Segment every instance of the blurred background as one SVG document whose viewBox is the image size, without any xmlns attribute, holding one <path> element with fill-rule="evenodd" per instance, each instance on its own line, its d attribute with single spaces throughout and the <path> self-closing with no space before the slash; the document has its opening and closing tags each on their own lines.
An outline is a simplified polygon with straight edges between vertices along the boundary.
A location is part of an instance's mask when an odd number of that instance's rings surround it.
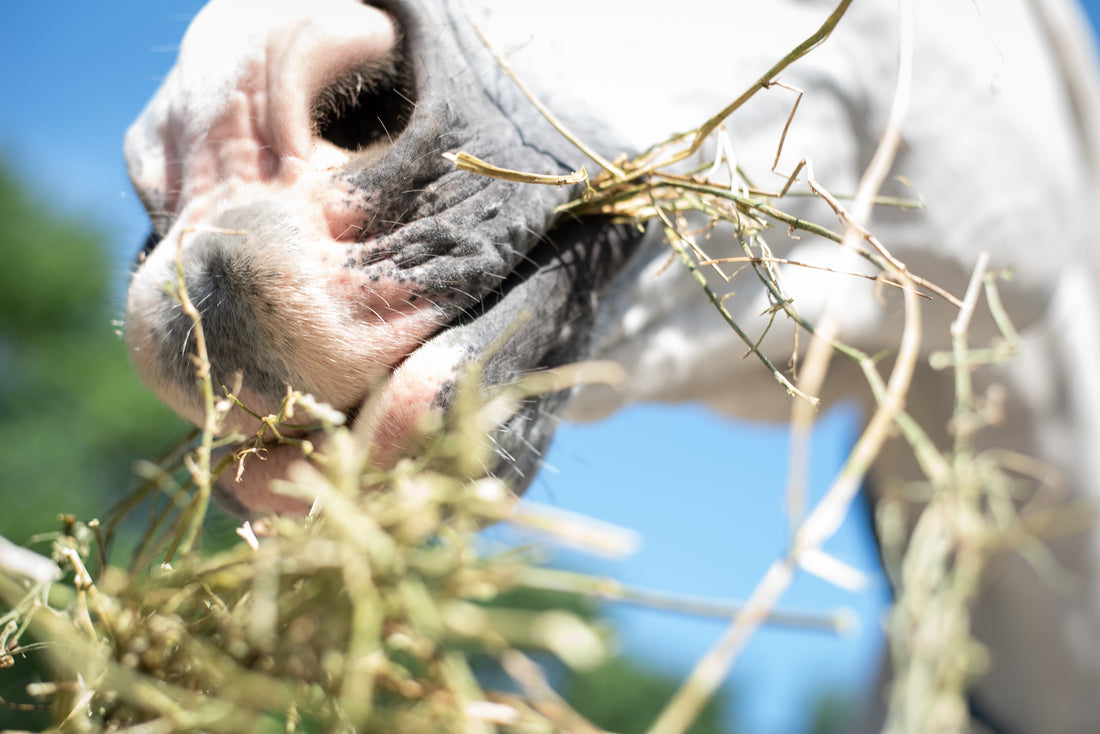
<svg viewBox="0 0 1100 734">
<path fill-rule="evenodd" d="M 201 2 L 194 0 L 99 3 L 43 0 L 6 4 L 0 29 L 0 535 L 22 544 L 58 527 L 60 511 L 91 519 L 104 511 L 133 484 L 133 464 L 169 448 L 187 429 L 143 388 L 128 363 L 119 332 L 128 269 L 148 230 L 147 220 L 128 183 L 120 152 L 122 136 L 172 64 L 179 39 Z M 746 598 L 787 542 L 783 509 L 787 448 L 785 428 L 740 425 L 693 406 L 632 407 L 599 424 L 562 427 L 529 498 L 634 529 L 643 540 L 639 553 L 623 561 L 606 561 L 563 552 L 556 562 L 647 587 L 724 599 Z M 856 623 L 849 634 L 769 629 L 756 636 L 737 664 L 721 699 L 697 731 L 753 732 L 757 734 L 844 731 L 847 712 L 858 710 L 882 654 L 881 622 L 890 594 L 880 572 L 865 508 L 859 506 L 826 550 L 868 574 L 871 583 L 859 593 L 844 592 L 806 575 L 783 597 L 785 608 L 850 613 Z M 609 605 L 599 612 L 615 621 L 624 658 L 595 677 L 569 681 L 577 696 L 595 692 L 585 705 L 604 709 L 606 726 L 622 731 L 638 730 L 654 716 L 639 701 L 659 706 L 676 682 L 722 633 L 723 623 Z M 812 492 L 824 491 L 853 440 L 858 415 L 842 407 L 823 416 L 812 447 Z M 27 701 L 19 674 L 0 669 L 0 697 L 10 703 Z M 0 727 L 32 727 L 38 719 L 0 702 Z M 1086 3 L 1095 25 L 1100 0 Z"/>
</svg>

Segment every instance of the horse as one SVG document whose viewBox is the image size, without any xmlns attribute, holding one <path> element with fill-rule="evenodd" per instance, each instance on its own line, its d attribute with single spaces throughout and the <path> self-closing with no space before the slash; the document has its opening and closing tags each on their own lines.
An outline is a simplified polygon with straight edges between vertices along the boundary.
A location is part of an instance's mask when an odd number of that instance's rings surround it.
<svg viewBox="0 0 1100 734">
<path fill-rule="evenodd" d="M 355 418 L 368 399 L 378 420 L 370 439 L 383 462 L 400 455 L 424 415 L 444 413 L 454 400 L 460 375 L 474 364 L 486 389 L 586 358 L 616 361 L 626 372 L 618 386 L 583 385 L 525 399 L 494 432 L 497 462 L 487 469 L 520 493 L 536 474 L 559 417 L 591 421 L 636 401 L 700 401 L 728 415 L 771 423 L 785 419 L 800 388 L 782 359 L 813 363 L 810 331 L 870 356 L 888 350 L 887 365 L 908 386 L 905 412 L 938 448 L 955 442 L 956 372 L 928 361 L 955 344 L 960 306 L 968 313 L 966 337 L 977 345 L 1005 335 L 1004 315 L 1021 353 L 1012 361 L 972 373 L 973 389 L 988 417 L 971 450 L 1040 460 L 1050 471 L 1037 494 L 1016 501 L 1088 513 L 1100 470 L 1097 260 L 1091 213 L 1098 200 L 1100 97 L 1095 51 L 1078 7 L 1065 0 L 1006 0 L 990 7 L 930 0 L 913 9 L 880 0 L 854 4 L 785 0 L 762 4 L 688 2 L 657 17 L 622 3 L 556 3 L 551 7 L 443 0 L 319 0 L 311 5 L 213 0 L 193 19 L 172 72 L 125 137 L 126 164 L 153 226 L 128 287 L 125 334 L 132 361 L 147 384 L 181 416 L 201 425 L 204 409 L 194 381 L 194 322 L 165 284 L 175 282 L 177 267 L 201 317 L 213 383 L 230 386 L 243 406 L 227 414 L 223 430 L 253 431 L 293 387 Z M 1059 587 L 1013 548 L 994 554 L 973 607 L 971 626 L 994 662 L 972 689 L 973 705 L 997 731 L 1081 732 L 1100 725 L 1100 593 L 1095 532 L 1090 528 L 1040 540 L 1075 581 Z M 714 171 L 743 213 L 718 226 L 650 202 L 660 217 L 643 229 L 612 206 L 577 214 L 595 171 L 622 182 L 642 166 L 620 158 L 710 120 L 748 89 L 707 142 L 680 155 L 679 182 Z M 302 458 L 291 446 L 271 443 L 267 459 L 218 480 L 218 500 L 240 516 L 303 510 L 271 484 Z M 867 475 L 872 502 L 883 507 L 928 472 L 905 440 L 885 438 Z M 825 406 L 856 399 L 874 422 L 884 396 L 866 387 L 867 360 L 834 360 L 813 398 Z M 992 268 L 1015 268 L 997 288 L 1003 307 L 976 308 L 962 295 L 985 256 Z M 817 236 L 803 225 L 839 218 L 841 237 Z M 761 191 L 783 209 L 743 209 Z M 477 175 L 459 163 L 523 176 Z M 850 211 L 827 191 L 855 194 Z M 855 251 L 880 253 L 872 267 Z M 781 195 L 808 186 L 817 196 Z M 729 324 L 760 324 L 752 335 Z M 694 266 L 668 262 L 674 250 Z"/>
</svg>

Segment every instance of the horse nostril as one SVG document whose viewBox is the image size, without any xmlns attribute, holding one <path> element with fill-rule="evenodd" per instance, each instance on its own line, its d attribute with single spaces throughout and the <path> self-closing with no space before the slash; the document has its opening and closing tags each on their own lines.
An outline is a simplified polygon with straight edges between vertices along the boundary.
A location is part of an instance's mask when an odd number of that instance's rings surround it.
<svg viewBox="0 0 1100 734">
<path fill-rule="evenodd" d="M 397 54 L 382 63 L 353 69 L 325 86 L 312 103 L 311 120 L 315 136 L 345 150 L 356 151 L 378 144 L 392 142 L 407 125 L 414 104 L 410 76 L 399 49 Z"/>
<path fill-rule="evenodd" d="M 138 254 L 137 259 L 138 263 L 142 263 L 146 257 L 150 255 L 163 238 L 155 229 L 149 232 Z"/>
</svg>

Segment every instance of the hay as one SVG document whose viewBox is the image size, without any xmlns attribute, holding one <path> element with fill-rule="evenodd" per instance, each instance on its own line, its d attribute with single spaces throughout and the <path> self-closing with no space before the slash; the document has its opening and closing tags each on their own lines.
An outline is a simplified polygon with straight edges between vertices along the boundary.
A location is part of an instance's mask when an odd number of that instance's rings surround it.
<svg viewBox="0 0 1100 734">
<path fill-rule="evenodd" d="M 54 708 L 56 724 L 64 731 L 222 731 L 535 732 L 596 730 L 555 695 L 524 651 L 541 649 L 578 668 L 596 665 L 607 653 L 605 633 L 590 620 L 561 609 L 538 611 L 488 604 L 508 590 L 546 588 L 697 612 L 700 602 L 626 588 L 608 580 L 542 571 L 531 552 L 485 552 L 476 531 L 488 524 L 510 519 L 562 538 L 620 548 L 629 541 L 613 530 L 529 508 L 517 513 L 515 497 L 480 468 L 492 464 L 491 445 L 484 438 L 514 403 L 534 391 L 560 389 L 578 376 L 483 395 L 473 372 L 445 424 L 425 426 L 418 455 L 382 471 L 328 409 L 293 393 L 250 446 L 255 451 L 290 420 L 304 420 L 325 433 L 324 447 L 304 446 L 312 462 L 301 465 L 282 491 L 318 501 L 306 520 L 270 518 L 257 541 L 246 525 L 237 544 L 211 553 L 198 547 L 214 480 L 234 459 L 216 460 L 220 419 L 235 404 L 210 382 L 199 316 L 191 307 L 207 420 L 194 442 L 144 470 L 147 481 L 111 515 L 112 526 L 145 501 L 153 510 L 129 571 L 103 562 L 103 530 L 97 522 L 71 522 L 53 540 L 53 563 L 19 549 L 0 547 L 0 599 L 11 609 L 0 621 L 8 662 L 15 665 L 26 632 L 38 640 L 57 677 L 30 690 Z M 756 349 L 761 337 L 735 321 L 704 271 L 728 280 L 722 265 L 747 266 L 765 284 L 776 308 L 766 319 L 788 317 L 828 352 L 841 354 L 861 366 L 880 408 L 823 502 L 805 511 L 791 492 L 792 542 L 744 606 L 706 606 L 731 620 L 726 633 L 699 664 L 650 731 L 683 732 L 724 679 L 758 625 L 784 614 L 775 607 L 797 571 L 807 571 L 843 585 L 845 569 L 820 549 L 837 528 L 886 434 L 896 429 L 911 443 L 928 475 L 927 505 L 917 520 L 906 502 L 884 503 L 880 518 L 887 553 L 900 571 L 901 594 L 889 626 L 897 680 L 890 703 L 890 732 L 960 729 L 967 724 L 965 692 L 986 661 L 970 634 L 967 611 L 992 552 L 1023 542 L 1058 518 L 1018 518 L 1004 490 L 1015 458 L 976 460 L 969 447 L 983 422 L 965 378 L 973 366 L 1012 354 L 1001 346 L 972 350 L 961 319 L 953 354 L 939 361 L 959 374 L 957 424 L 966 426 L 951 456 L 937 451 L 901 406 L 921 335 L 917 298 L 929 292 L 971 310 L 981 287 L 960 300 L 905 269 L 861 224 L 871 203 L 913 205 L 879 198 L 875 180 L 860 188 L 850 213 L 805 170 L 811 194 L 823 199 L 846 226 L 841 233 L 787 214 L 780 205 L 790 191 L 760 191 L 727 160 L 681 169 L 708 138 L 722 150 L 721 122 L 755 92 L 773 85 L 780 71 L 826 38 L 849 5 L 842 1 L 818 33 L 785 57 L 728 108 L 690 133 L 656 145 L 637 159 L 604 162 L 602 172 L 563 178 L 496 169 L 465 154 L 455 161 L 481 175 L 503 175 L 541 186 L 586 181 L 586 194 L 562 208 L 564 214 L 611 216 L 663 226 L 675 257 L 693 273 L 709 299 L 784 390 L 814 406 L 816 389 L 794 381 Z M 777 226 L 845 244 L 880 269 L 880 279 L 905 293 L 907 321 L 892 376 L 882 377 L 875 359 L 831 338 L 828 324 L 807 322 L 777 279 L 766 234 Z M 734 225 L 744 252 L 709 254 L 682 215 L 691 210 Z M 484 690 L 469 662 L 474 654 L 495 659 L 516 685 L 510 692 Z M 995 279 L 979 267 L 975 276 L 998 314 Z M 792 623 L 837 629 L 840 620 L 813 618 Z M 828 359 L 810 356 L 802 375 L 813 375 Z M 719 163 L 738 186 L 711 179 Z M 181 274 L 175 293 L 186 310 L 190 304 Z M 1004 344 L 1014 344 L 1013 330 L 1004 325 Z"/>
</svg>

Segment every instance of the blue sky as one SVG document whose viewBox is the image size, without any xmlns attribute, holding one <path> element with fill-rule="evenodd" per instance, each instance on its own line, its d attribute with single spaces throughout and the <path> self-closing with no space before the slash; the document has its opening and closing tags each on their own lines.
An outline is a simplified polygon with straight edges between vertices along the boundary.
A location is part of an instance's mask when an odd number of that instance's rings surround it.
<svg viewBox="0 0 1100 734">
<path fill-rule="evenodd" d="M 627 582 L 684 593 L 732 599 L 745 597 L 785 545 L 782 491 L 785 483 L 786 445 L 784 429 L 739 425 L 692 406 L 641 406 L 624 411 L 601 424 L 563 427 L 549 457 L 550 468 L 532 485 L 531 498 L 632 528 L 642 534 L 642 551 L 625 562 L 592 562 L 589 567 Z M 122 133 L 145 103 L 172 62 L 187 21 L 203 3 L 193 0 L 133 0 L 108 3 L 39 0 L 7 4 L 0 25 L 0 157 L 28 182 L 39 197 L 64 213 L 80 216 L 110 237 L 116 283 L 114 308 L 120 312 L 127 264 L 145 236 L 147 223 L 125 175 L 120 152 Z M 860 631 L 842 640 L 819 633 L 766 630 L 752 641 L 733 673 L 741 705 L 739 721 L 756 734 L 785 734 L 799 730 L 811 698 L 824 689 L 850 694 L 868 685 L 882 645 L 878 633 L 887 595 L 860 507 L 827 549 L 849 563 L 876 573 L 872 587 L 858 595 L 839 591 L 811 577 L 800 578 L 783 600 L 786 607 L 821 610 L 852 609 L 861 621 Z M 626 650 L 684 673 L 721 633 L 722 624 L 642 611 L 616 610 Z M 814 442 L 813 488 L 820 493 L 830 480 L 853 437 L 855 416 L 842 410 L 825 416 Z M 1089 3 L 1094 19 L 1100 14 L 1100 0 Z"/>
</svg>

